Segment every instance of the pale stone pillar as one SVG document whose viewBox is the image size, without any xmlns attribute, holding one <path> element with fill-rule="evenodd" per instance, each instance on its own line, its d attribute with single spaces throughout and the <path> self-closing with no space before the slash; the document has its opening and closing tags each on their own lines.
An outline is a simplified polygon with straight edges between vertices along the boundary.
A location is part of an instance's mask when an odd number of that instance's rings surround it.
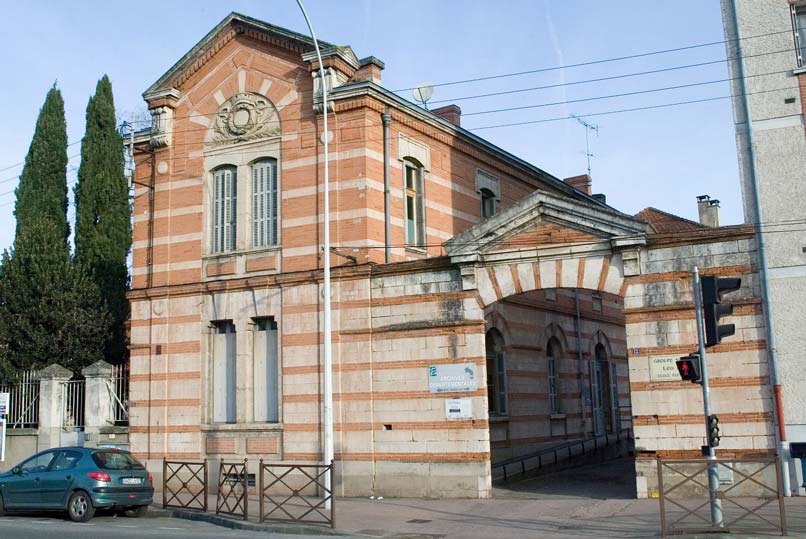
<svg viewBox="0 0 806 539">
<path fill-rule="evenodd" d="M 85 406 L 84 413 L 85 433 L 91 434 L 88 445 L 95 446 L 99 439 L 100 432 L 102 428 L 113 424 L 111 415 L 112 411 L 112 397 L 110 387 L 114 370 L 113 366 L 100 359 L 82 370 L 85 380 Z"/>
<path fill-rule="evenodd" d="M 62 406 L 63 392 L 61 384 L 69 380 L 73 376 L 72 372 L 57 364 L 52 364 L 38 373 L 37 377 L 40 382 L 39 407 L 39 450 L 61 446 L 62 419 Z"/>
</svg>

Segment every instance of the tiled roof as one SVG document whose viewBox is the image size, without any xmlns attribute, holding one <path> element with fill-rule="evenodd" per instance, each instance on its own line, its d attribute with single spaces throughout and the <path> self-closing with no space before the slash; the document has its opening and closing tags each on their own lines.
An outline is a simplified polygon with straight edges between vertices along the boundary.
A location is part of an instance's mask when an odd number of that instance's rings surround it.
<svg viewBox="0 0 806 539">
<path fill-rule="evenodd" d="M 663 211 L 652 207 L 648 207 L 636 214 L 635 218 L 646 222 L 650 224 L 656 233 L 662 234 L 667 233 L 675 233 L 696 230 L 701 230 L 709 228 L 701 224 Z"/>
</svg>

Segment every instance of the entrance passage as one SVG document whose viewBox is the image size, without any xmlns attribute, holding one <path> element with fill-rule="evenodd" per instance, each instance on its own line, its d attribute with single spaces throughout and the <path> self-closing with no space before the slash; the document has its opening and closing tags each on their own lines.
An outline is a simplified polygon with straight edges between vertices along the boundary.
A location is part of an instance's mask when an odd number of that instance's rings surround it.
<svg viewBox="0 0 806 539">
<path fill-rule="evenodd" d="M 626 345 L 622 299 L 616 295 L 584 289 L 555 288 L 531 291 L 507 297 L 493 303 L 485 308 L 487 382 L 491 448 L 494 481 L 503 479 L 499 463 L 521 463 L 521 472 L 529 472 L 539 467 L 543 473 L 557 467 L 579 466 L 595 459 L 611 458 L 630 453 L 630 410 Z M 507 480 L 519 466 L 507 465 Z M 633 484 L 634 471 L 627 474 Z"/>
</svg>

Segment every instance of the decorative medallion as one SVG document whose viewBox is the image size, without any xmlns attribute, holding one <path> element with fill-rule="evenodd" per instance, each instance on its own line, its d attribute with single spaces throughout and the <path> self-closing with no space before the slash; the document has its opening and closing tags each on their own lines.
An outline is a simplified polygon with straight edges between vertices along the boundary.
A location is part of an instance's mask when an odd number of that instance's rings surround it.
<svg viewBox="0 0 806 539">
<path fill-rule="evenodd" d="M 207 142 L 210 145 L 222 145 L 278 136 L 280 135 L 280 125 L 279 116 L 275 107 L 269 100 L 262 96 L 252 93 L 238 93 L 222 105 L 215 117 L 210 135 Z"/>
</svg>

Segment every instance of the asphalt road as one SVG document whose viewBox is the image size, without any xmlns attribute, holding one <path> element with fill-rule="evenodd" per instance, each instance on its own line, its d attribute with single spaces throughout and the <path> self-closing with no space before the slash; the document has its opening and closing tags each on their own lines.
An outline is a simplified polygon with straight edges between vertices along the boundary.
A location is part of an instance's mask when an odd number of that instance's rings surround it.
<svg viewBox="0 0 806 539">
<path fill-rule="evenodd" d="M 154 518 L 131 518 L 103 515 L 97 516 L 87 523 L 75 523 L 68 520 L 63 515 L 54 514 L 40 514 L 18 515 L 0 517 L 0 539 L 140 539 L 144 538 L 167 539 L 180 539 L 184 538 L 203 539 L 251 538 L 272 539 L 301 539 L 305 537 L 323 539 L 323 536 L 310 536 L 292 535 L 229 529 L 205 523 L 164 517 Z"/>
</svg>

